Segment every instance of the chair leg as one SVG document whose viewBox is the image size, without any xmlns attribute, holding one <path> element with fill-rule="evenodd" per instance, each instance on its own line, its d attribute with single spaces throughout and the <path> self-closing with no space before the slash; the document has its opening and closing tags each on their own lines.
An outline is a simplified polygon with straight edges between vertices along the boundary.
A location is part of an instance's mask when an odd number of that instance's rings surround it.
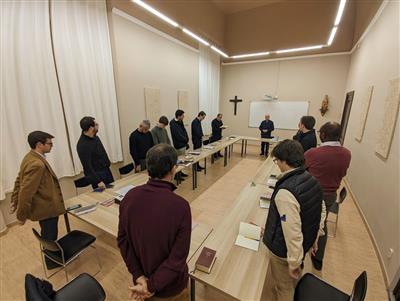
<svg viewBox="0 0 400 301">
<path fill-rule="evenodd" d="M 69 280 L 68 277 L 67 264 L 64 263 L 63 266 L 65 273 L 67 284 Z"/>
</svg>

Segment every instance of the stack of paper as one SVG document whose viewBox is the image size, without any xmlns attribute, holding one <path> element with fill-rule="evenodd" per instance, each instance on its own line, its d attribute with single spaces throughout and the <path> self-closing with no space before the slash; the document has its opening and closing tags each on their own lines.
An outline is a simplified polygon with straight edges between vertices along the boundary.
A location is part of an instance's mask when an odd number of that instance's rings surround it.
<svg viewBox="0 0 400 301">
<path fill-rule="evenodd" d="M 274 188 L 276 184 L 277 180 L 278 182 L 277 178 L 274 178 L 270 177 L 267 181 L 267 185 L 270 187 Z"/>
<path fill-rule="evenodd" d="M 204 144 L 203 149 L 214 149 L 214 146 L 209 145 L 205 145 Z"/>
<path fill-rule="evenodd" d="M 254 251 L 258 251 L 260 238 L 261 234 L 261 227 L 254 225 L 242 222 L 241 221 L 239 229 L 239 233 L 235 242 L 235 245 L 237 245 Z"/>
<path fill-rule="evenodd" d="M 90 212 L 95 211 L 97 208 L 98 203 L 92 205 L 90 205 L 76 209 L 75 211 L 74 209 L 74 214 L 79 215 L 77 216 L 81 215 L 86 214 Z"/>
<path fill-rule="evenodd" d="M 118 202 L 121 202 L 122 200 L 125 196 L 131 189 L 135 187 L 134 185 L 128 185 L 124 187 L 123 187 L 115 192 L 116 195 L 115 198 Z"/>
<path fill-rule="evenodd" d="M 188 154 L 193 155 L 200 155 L 201 152 L 199 151 L 189 151 Z"/>
</svg>

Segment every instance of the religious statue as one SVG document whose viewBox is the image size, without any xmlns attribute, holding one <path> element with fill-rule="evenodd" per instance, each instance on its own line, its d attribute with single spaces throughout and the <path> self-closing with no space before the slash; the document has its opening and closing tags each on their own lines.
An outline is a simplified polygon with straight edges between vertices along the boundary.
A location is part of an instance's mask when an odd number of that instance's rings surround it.
<svg viewBox="0 0 400 301">
<path fill-rule="evenodd" d="M 322 116 L 324 116 L 328 110 L 329 104 L 329 102 L 328 95 L 325 95 L 323 101 L 322 99 L 321 108 L 319 109 L 320 111 Z"/>
</svg>

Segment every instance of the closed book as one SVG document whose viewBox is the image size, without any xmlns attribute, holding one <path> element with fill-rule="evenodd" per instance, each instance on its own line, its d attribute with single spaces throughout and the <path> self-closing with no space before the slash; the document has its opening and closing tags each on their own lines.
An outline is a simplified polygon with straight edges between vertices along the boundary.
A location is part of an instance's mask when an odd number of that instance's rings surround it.
<svg viewBox="0 0 400 301">
<path fill-rule="evenodd" d="M 210 273 L 216 259 L 216 251 L 208 248 L 204 246 L 195 264 L 196 268 L 197 269 L 206 273 Z"/>
</svg>

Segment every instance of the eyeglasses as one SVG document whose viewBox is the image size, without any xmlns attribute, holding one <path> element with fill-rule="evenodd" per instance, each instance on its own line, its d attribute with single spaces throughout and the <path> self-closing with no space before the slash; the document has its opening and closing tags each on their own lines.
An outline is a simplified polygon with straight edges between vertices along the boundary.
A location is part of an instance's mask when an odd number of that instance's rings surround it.
<svg viewBox="0 0 400 301">
<path fill-rule="evenodd" d="M 48 142 L 44 143 L 44 144 L 48 145 L 53 146 L 53 142 Z"/>
</svg>

